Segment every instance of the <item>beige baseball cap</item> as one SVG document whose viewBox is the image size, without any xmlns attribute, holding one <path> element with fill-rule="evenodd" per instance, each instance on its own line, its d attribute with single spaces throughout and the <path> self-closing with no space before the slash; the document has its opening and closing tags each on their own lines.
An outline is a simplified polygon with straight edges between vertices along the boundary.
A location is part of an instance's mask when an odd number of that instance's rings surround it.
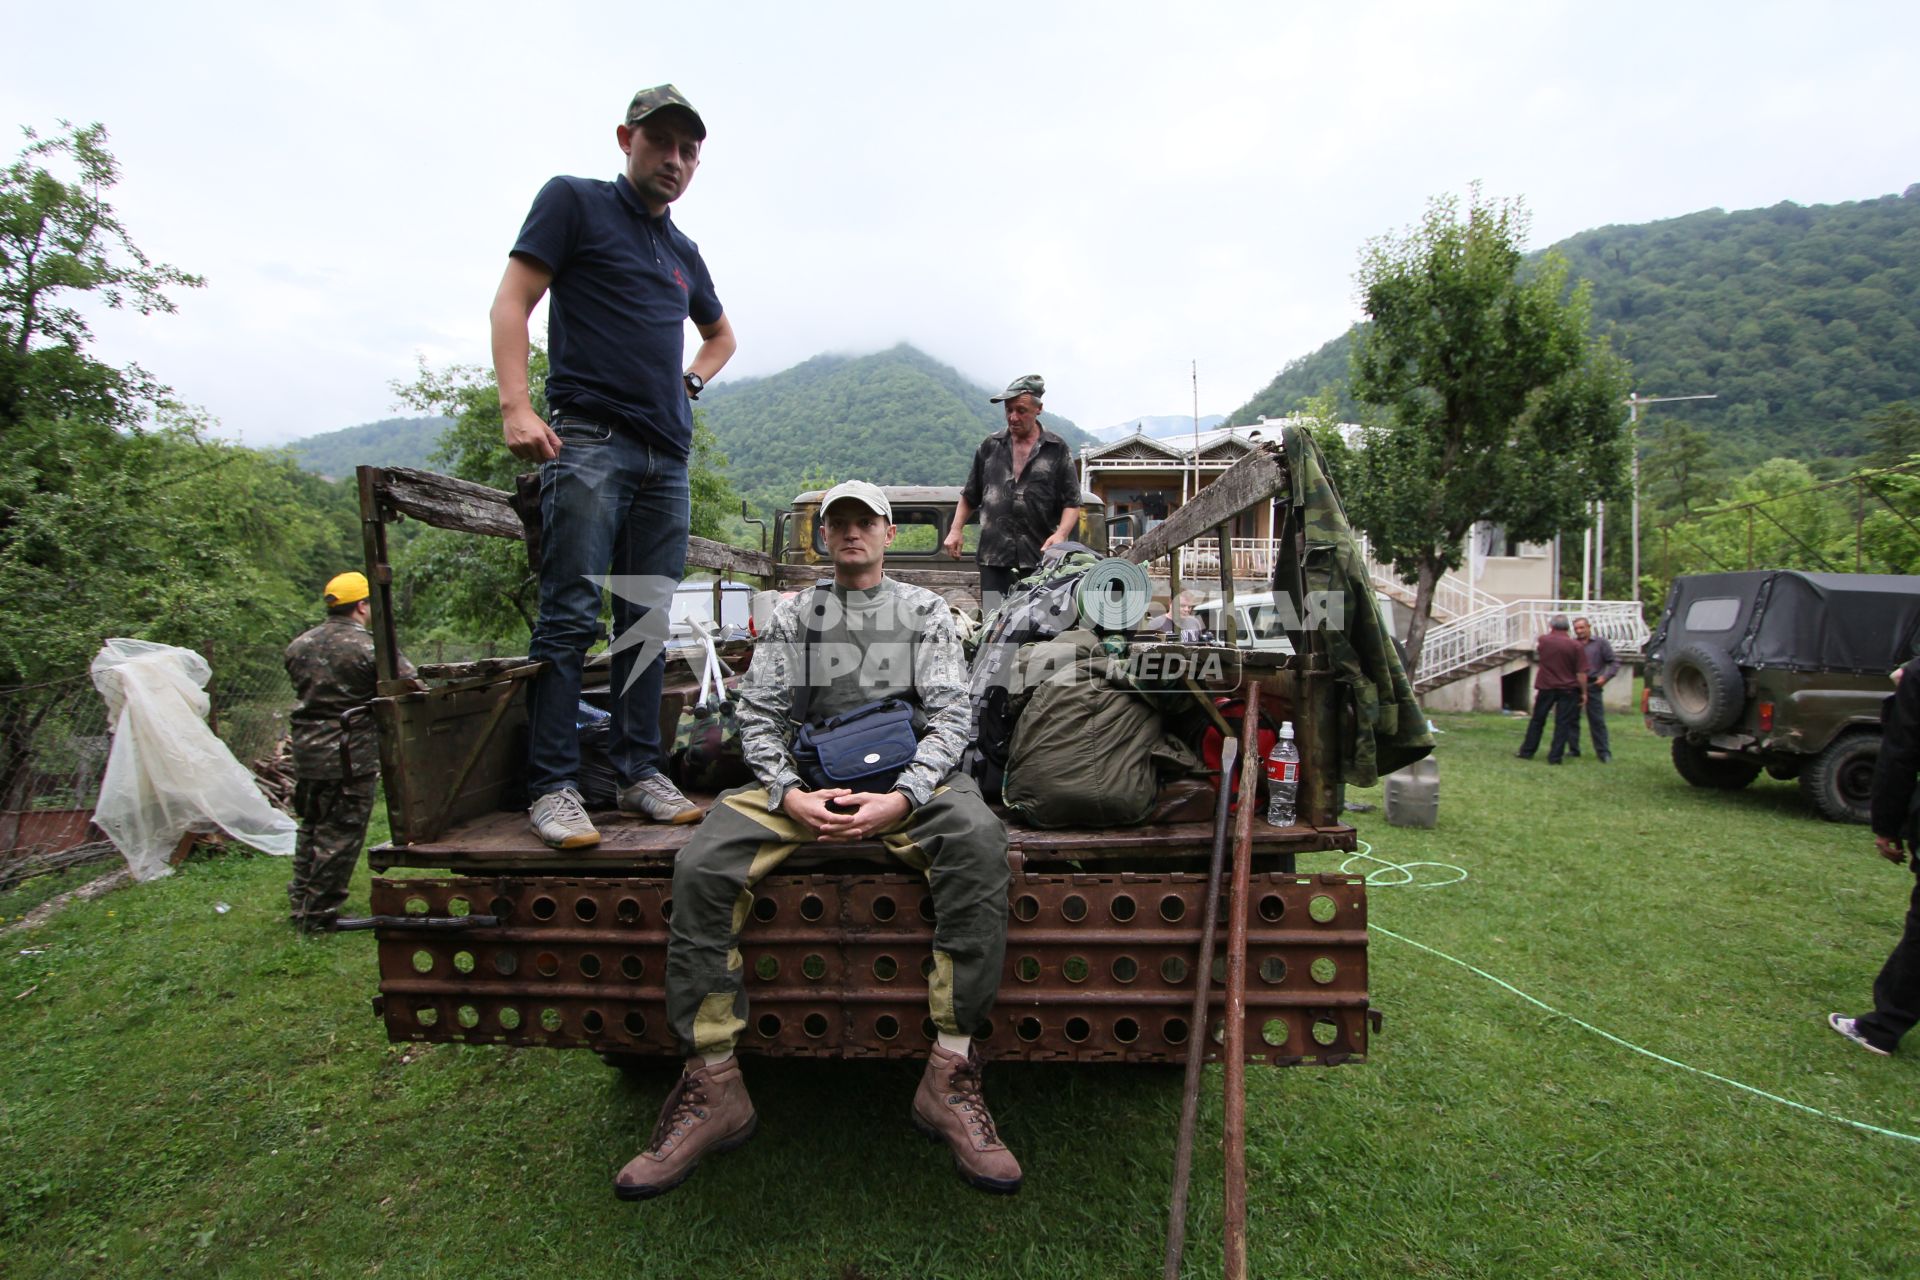
<svg viewBox="0 0 1920 1280">
<path fill-rule="evenodd" d="M 836 485 L 825 494 L 819 507 L 823 517 L 836 502 L 846 499 L 857 501 L 885 519 L 891 524 L 893 519 L 890 504 L 880 488 L 868 482 L 855 480 L 849 480 Z"/>
</svg>

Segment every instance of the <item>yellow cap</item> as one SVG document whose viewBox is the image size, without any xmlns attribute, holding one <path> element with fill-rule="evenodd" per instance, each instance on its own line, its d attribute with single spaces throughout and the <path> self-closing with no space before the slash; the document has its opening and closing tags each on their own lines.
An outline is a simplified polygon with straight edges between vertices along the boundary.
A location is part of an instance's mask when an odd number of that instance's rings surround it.
<svg viewBox="0 0 1920 1280">
<path fill-rule="evenodd" d="M 357 570 L 336 575 L 327 583 L 323 595 L 327 607 L 353 603 L 366 599 L 371 592 L 366 576 Z"/>
</svg>

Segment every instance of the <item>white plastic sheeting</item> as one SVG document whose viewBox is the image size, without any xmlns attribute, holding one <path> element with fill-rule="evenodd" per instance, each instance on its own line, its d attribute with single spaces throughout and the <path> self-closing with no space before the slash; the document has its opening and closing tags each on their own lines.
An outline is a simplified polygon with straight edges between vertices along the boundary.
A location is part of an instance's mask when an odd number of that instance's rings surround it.
<svg viewBox="0 0 1920 1280">
<path fill-rule="evenodd" d="M 266 853 L 292 855 L 298 828 L 294 820 L 271 805 L 252 777 L 208 726 L 210 666 L 192 650 L 138 640 L 108 639 L 90 666 L 93 682 L 106 701 L 113 740 L 94 820 L 124 856 L 134 879 L 144 881 L 171 874 L 168 858 L 186 833 L 221 831 Z"/>
</svg>

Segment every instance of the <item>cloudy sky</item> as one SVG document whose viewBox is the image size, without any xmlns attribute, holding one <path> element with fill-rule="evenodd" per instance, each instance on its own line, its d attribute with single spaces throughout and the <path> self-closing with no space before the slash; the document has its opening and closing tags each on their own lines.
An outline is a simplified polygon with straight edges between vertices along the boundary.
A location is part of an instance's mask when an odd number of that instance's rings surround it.
<svg viewBox="0 0 1920 1280">
<path fill-rule="evenodd" d="M 0 123 L 52 130 L 60 119 L 105 122 L 125 174 L 112 200 L 144 250 L 208 278 L 173 317 L 103 317 L 98 353 L 140 363 L 218 419 L 224 435 L 261 446 L 400 413 L 390 386 L 419 362 L 485 361 L 487 306 L 529 199 L 552 173 L 612 177 L 620 163 L 613 130 L 633 89 L 670 79 L 699 107 L 711 130 L 701 170 L 674 216 L 702 246 L 741 342 L 728 375 L 768 375 L 821 352 L 868 352 L 905 340 L 993 386 L 1033 369 L 1049 378 L 1049 407 L 1089 428 L 1192 407 L 1188 362 L 1198 360 L 1200 411 L 1226 413 L 1357 317 L 1352 272 L 1366 238 L 1408 226 L 1430 196 L 1482 181 L 1487 194 L 1527 198 L 1537 246 L 1593 226 L 1792 201 L 1819 204 L 1897 193 L 1920 178 L 1920 118 L 1913 96 L 1920 5 L 1630 3 L 1063 4 L 371 5 L 113 5 L 4 2 L 9 74 L 0 83 Z"/>
</svg>

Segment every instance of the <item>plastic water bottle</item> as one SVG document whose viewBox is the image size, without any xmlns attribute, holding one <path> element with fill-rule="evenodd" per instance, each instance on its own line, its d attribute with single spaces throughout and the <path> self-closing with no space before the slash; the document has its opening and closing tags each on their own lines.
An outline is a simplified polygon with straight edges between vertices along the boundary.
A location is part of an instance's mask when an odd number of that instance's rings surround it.
<svg viewBox="0 0 1920 1280">
<path fill-rule="evenodd" d="M 1269 824 L 1280 827 L 1292 827 L 1295 823 L 1300 758 L 1291 722 L 1283 722 L 1278 739 L 1266 761 L 1266 774 L 1269 784 L 1270 800 L 1267 816 Z"/>
</svg>

